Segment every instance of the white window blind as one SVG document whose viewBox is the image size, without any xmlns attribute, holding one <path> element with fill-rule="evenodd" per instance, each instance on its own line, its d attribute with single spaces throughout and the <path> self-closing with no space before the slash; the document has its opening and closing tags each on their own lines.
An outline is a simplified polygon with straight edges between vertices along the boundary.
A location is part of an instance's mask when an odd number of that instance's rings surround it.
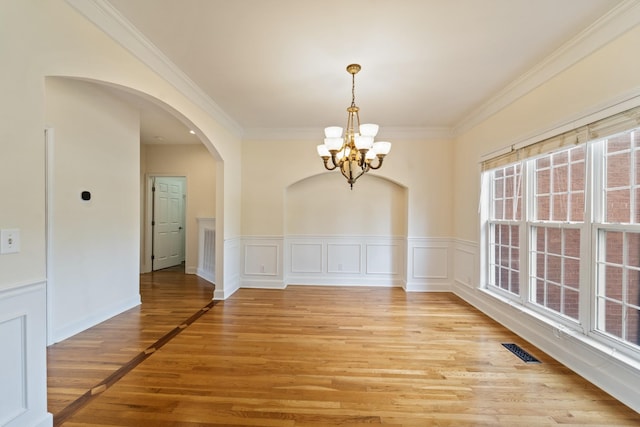
<svg viewBox="0 0 640 427">
<path fill-rule="evenodd" d="M 599 139 L 629 130 L 640 126 L 640 106 L 638 106 L 603 119 L 584 125 L 549 138 L 519 147 L 515 145 L 507 152 L 482 161 L 482 171 L 490 170 L 523 160 L 529 158 L 555 151 L 592 140 Z"/>
</svg>

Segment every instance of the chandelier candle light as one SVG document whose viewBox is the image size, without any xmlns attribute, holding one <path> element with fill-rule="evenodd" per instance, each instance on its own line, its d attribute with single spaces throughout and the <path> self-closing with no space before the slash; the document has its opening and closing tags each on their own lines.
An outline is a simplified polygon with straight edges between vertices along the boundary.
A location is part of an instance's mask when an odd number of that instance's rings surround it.
<svg viewBox="0 0 640 427">
<path fill-rule="evenodd" d="M 384 157 L 389 153 L 392 143 L 385 141 L 374 142 L 379 126 L 375 124 L 360 124 L 359 109 L 355 104 L 355 76 L 362 67 L 358 64 L 350 64 L 346 69 L 352 76 L 352 104 L 347 108 L 348 114 L 347 124 L 344 135 L 342 127 L 334 126 L 325 128 L 325 143 L 317 146 L 317 152 L 322 159 L 327 170 L 332 170 L 339 168 L 342 174 L 346 178 L 352 189 L 353 185 L 360 176 L 372 169 L 379 169 L 382 165 Z M 371 164 L 377 157 L 377 165 Z"/>
</svg>

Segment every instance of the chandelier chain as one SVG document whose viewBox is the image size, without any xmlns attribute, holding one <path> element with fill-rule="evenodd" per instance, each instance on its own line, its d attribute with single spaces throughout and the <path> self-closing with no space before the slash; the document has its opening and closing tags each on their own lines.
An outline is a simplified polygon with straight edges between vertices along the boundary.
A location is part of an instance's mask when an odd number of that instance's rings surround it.
<svg viewBox="0 0 640 427">
<path fill-rule="evenodd" d="M 351 107 L 355 107 L 355 74 L 356 73 L 352 74 L 352 100 Z"/>
</svg>

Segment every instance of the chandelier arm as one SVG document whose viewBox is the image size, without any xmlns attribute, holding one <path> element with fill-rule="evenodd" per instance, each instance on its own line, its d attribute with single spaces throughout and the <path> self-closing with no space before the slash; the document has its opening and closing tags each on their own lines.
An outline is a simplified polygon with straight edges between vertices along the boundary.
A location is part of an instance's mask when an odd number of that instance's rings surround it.
<svg viewBox="0 0 640 427">
<path fill-rule="evenodd" d="M 328 170 L 331 171 L 336 169 L 338 167 L 335 164 L 335 161 L 332 161 L 333 164 L 334 162 L 334 166 L 333 167 L 329 167 L 329 161 L 330 157 L 323 156 L 325 157 L 322 157 L 324 163 L 324 167 Z"/>
<path fill-rule="evenodd" d="M 340 160 L 336 158 L 336 156 L 337 152 L 331 152 L 331 161 L 333 165 L 333 168 L 330 170 L 332 170 L 340 166 Z"/>
<path fill-rule="evenodd" d="M 377 154 L 378 164 L 375 166 L 373 166 L 370 162 L 368 166 L 368 167 L 373 170 L 377 170 L 378 169 L 382 166 L 384 157 L 384 155 Z"/>
</svg>

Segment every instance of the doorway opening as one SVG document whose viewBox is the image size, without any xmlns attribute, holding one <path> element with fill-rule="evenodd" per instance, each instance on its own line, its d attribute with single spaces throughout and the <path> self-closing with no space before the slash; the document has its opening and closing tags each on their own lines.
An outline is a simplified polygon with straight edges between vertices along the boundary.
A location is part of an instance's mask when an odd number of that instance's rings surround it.
<svg viewBox="0 0 640 427">
<path fill-rule="evenodd" d="M 150 198 L 150 217 L 147 223 L 151 238 L 150 254 L 151 272 L 170 268 L 180 269 L 184 272 L 186 238 L 185 221 L 186 191 L 186 178 L 174 176 L 149 176 Z"/>
</svg>

